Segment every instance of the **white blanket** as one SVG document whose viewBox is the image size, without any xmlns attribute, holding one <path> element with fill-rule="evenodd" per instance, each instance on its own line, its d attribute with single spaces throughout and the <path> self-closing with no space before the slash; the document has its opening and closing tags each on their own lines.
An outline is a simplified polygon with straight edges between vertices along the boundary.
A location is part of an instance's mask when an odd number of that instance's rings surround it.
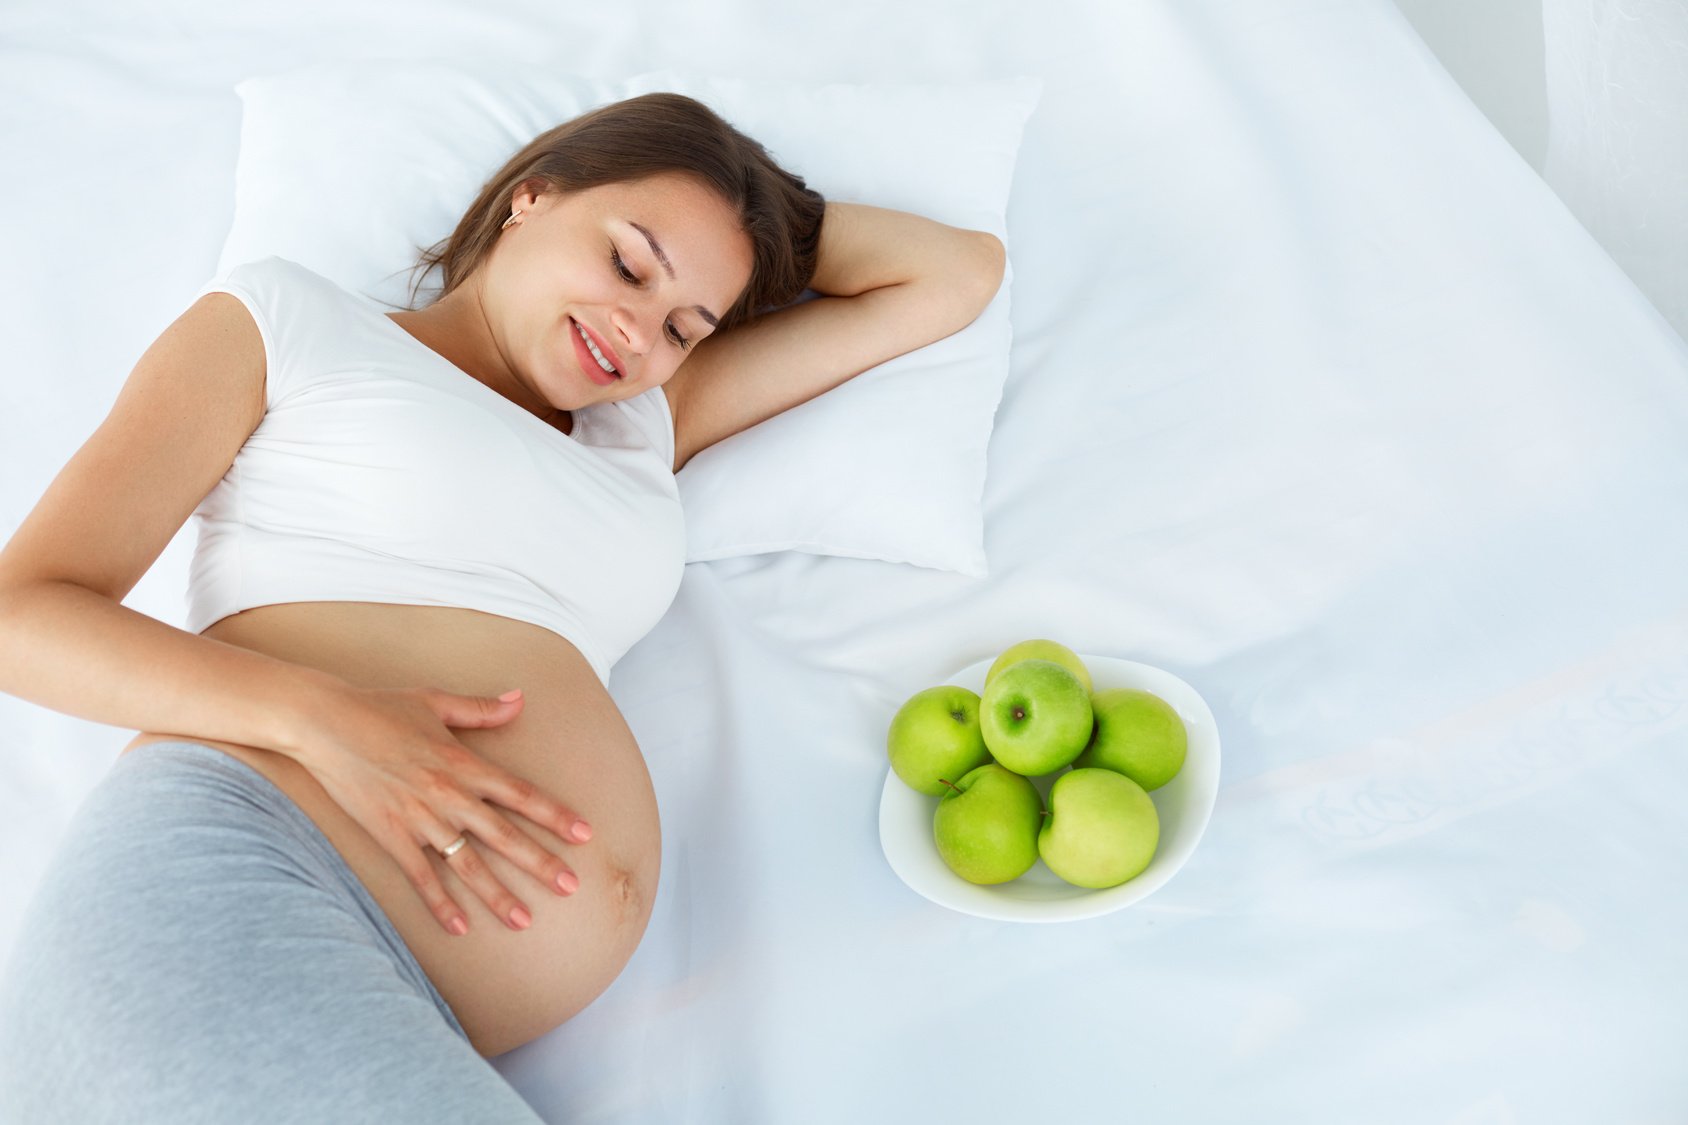
<svg viewBox="0 0 1688 1125">
<path fill-rule="evenodd" d="M 546 6 L 507 0 L 343 0 L 329 8 L 168 0 L 142 5 L 65 0 L 0 9 L 0 207 L 7 251 L 0 275 L 0 534 L 10 534 L 109 407 L 134 361 L 210 275 L 231 216 L 241 78 L 328 58 L 500 56 L 614 76 L 670 66 L 723 74 L 846 81 L 1041 76 L 1045 93 L 1026 131 L 1008 217 L 1014 255 L 1012 373 L 996 420 L 984 499 L 989 578 L 791 553 L 692 564 L 667 618 L 614 669 L 610 685 L 650 763 L 665 829 L 661 887 L 645 939 L 619 980 L 575 1020 L 495 1063 L 548 1121 L 634 1123 L 1278 1121 L 1348 1123 L 1665 1121 L 1688 1117 L 1683 1081 L 1688 771 L 1688 349 L 1460 91 L 1388 0 L 774 4 L 751 0 Z M 1018 640 L 1039 636 L 1172 670 L 1211 704 L 1225 747 L 1219 805 L 1189 865 L 1142 904 L 1087 922 L 1033 926 L 958 915 L 912 893 L 884 861 L 876 828 L 888 721 L 905 697 Z M 69 814 L 132 734 L 0 696 L 0 954 Z M 125 603 L 181 624 L 190 524 Z"/>
</svg>

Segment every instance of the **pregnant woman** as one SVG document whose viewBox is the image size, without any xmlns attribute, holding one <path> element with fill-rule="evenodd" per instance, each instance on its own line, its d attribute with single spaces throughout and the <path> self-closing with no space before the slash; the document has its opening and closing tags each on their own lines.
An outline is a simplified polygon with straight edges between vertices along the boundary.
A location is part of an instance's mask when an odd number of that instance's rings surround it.
<svg viewBox="0 0 1688 1125">
<path fill-rule="evenodd" d="M 676 94 L 652 94 L 597 109 L 538 136 L 490 179 L 449 238 L 422 260 L 443 270 L 443 293 L 427 307 L 390 313 L 283 258 L 246 263 L 218 279 L 144 352 L 111 409 L 0 552 L 0 691 L 73 716 L 140 731 L 76 812 L 32 900 L 0 983 L 0 1108 L 16 1121 L 534 1121 L 531 1111 L 486 1060 L 557 1028 L 610 986 L 642 939 L 658 887 L 661 844 L 656 795 L 638 746 L 606 689 L 609 669 L 665 612 L 681 582 L 685 540 L 674 475 L 698 451 L 972 322 L 1000 286 L 1005 254 L 996 238 L 887 209 L 825 201 L 703 104 Z M 184 631 L 120 605 L 191 513 L 201 518 Z M 374 209 L 403 184 L 375 183 L 352 206 Z"/>
</svg>

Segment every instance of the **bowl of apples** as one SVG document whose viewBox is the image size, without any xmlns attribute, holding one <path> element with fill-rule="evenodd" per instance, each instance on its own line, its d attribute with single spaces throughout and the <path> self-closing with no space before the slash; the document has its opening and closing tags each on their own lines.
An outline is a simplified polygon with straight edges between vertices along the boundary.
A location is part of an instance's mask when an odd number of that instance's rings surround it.
<svg viewBox="0 0 1688 1125">
<path fill-rule="evenodd" d="M 910 888 L 935 903 L 969 914 L 996 920 L 1050 922 L 1096 917 L 1138 902 L 1168 881 L 1193 853 L 1216 803 L 1221 748 L 1212 712 L 1192 686 L 1161 668 L 1113 657 L 1082 655 L 1051 639 L 1016 643 L 993 659 L 979 661 L 906 699 L 891 720 L 885 741 L 889 765 L 880 803 L 880 843 L 893 870 Z"/>
</svg>

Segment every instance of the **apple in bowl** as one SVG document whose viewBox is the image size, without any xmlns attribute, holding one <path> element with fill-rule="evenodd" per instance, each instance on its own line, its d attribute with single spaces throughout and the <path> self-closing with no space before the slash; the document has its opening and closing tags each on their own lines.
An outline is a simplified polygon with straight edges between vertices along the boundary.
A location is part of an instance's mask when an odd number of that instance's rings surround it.
<svg viewBox="0 0 1688 1125">
<path fill-rule="evenodd" d="M 1032 639 L 1017 643 L 1004 650 L 994 661 L 985 676 L 985 688 L 989 686 L 1004 669 L 1023 660 L 1034 659 L 1048 660 L 1061 665 L 1069 670 L 1079 679 L 1087 693 L 1094 690 L 1092 676 L 1082 657 L 1067 646 L 1049 639 Z"/>
<path fill-rule="evenodd" d="M 941 858 L 952 871 L 972 884 L 999 884 L 1021 877 L 1039 859 L 1039 832 L 1045 815 L 1040 793 L 1029 779 L 992 762 L 975 768 L 948 788 L 933 817 L 933 838 Z"/>
<path fill-rule="evenodd" d="M 1094 693 L 1091 700 L 1096 724 L 1090 744 L 1072 763 L 1074 768 L 1101 767 L 1128 776 L 1145 790 L 1156 790 L 1173 779 L 1184 766 L 1188 747 L 1187 730 L 1174 707 L 1149 691 L 1131 688 L 1113 688 Z"/>
<path fill-rule="evenodd" d="M 1038 835 L 1038 856 L 1057 876 L 1076 886 L 1094 889 L 1112 888 L 1139 875 L 1152 861 L 1159 839 L 1159 816 L 1146 790 L 1127 776 L 1107 769 L 1093 767 L 1072 769 L 1056 779 L 1049 796 L 1049 815 Z"/>
<path fill-rule="evenodd" d="M 980 695 L 966 688 L 953 685 L 940 685 L 919 691 L 904 702 L 893 718 L 887 733 L 887 754 L 893 770 L 902 781 L 917 792 L 940 798 L 950 791 L 949 784 L 992 759 L 982 736 L 979 713 Z"/>
<path fill-rule="evenodd" d="M 1095 727 L 1089 690 L 1070 669 L 1054 661 L 1034 658 L 1011 663 L 986 685 L 980 704 L 980 724 L 984 743 L 997 762 L 1015 772 L 1027 777 L 1049 774 L 1069 764 L 1086 749 Z"/>
</svg>

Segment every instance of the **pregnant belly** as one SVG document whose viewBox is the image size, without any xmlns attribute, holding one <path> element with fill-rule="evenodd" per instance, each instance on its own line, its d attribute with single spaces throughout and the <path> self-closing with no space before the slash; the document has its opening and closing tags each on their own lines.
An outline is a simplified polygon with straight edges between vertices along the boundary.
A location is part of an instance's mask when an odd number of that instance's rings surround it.
<svg viewBox="0 0 1688 1125">
<path fill-rule="evenodd" d="M 424 687 L 492 697 L 519 686 L 526 697 L 520 717 L 498 728 L 453 729 L 459 741 L 494 764 L 529 780 L 593 825 L 593 839 L 576 845 L 497 803 L 493 808 L 566 863 L 581 879 L 577 892 L 564 897 L 477 840 L 480 856 L 532 915 L 531 927 L 512 931 L 437 855 L 432 859 L 446 889 L 470 919 L 468 934 L 446 934 L 394 859 L 330 798 L 308 771 L 278 751 L 197 738 L 238 758 L 278 785 L 315 822 L 383 909 L 482 1055 L 495 1055 L 529 1042 L 564 1022 L 603 992 L 629 961 L 647 925 L 659 878 L 660 830 L 654 790 L 639 747 L 619 710 L 581 653 L 562 637 L 527 623 L 463 609 L 341 602 L 270 605 L 227 617 L 206 629 L 202 635 L 333 673 L 360 687 Z M 145 732 L 124 749 L 180 735 Z"/>
</svg>

